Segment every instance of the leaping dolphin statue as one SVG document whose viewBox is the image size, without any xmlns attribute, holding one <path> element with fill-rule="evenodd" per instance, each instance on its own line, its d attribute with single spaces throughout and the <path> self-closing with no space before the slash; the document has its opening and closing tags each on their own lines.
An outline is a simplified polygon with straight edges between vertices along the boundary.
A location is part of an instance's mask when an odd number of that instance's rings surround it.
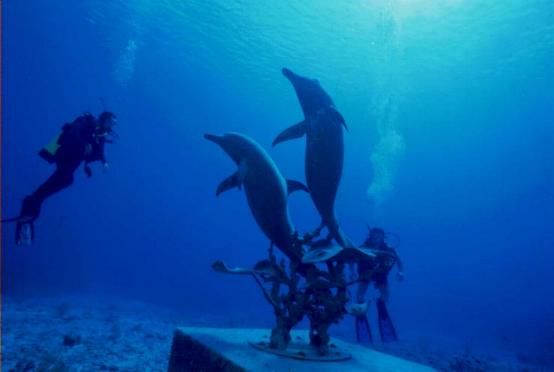
<svg viewBox="0 0 554 372">
<path fill-rule="evenodd" d="M 290 219 L 287 202 L 287 194 L 297 190 L 307 191 L 306 186 L 299 182 L 284 179 L 276 165 L 264 149 L 252 139 L 247 136 L 237 133 L 227 133 L 220 136 L 205 133 L 204 137 L 220 146 L 232 159 L 238 165 L 238 170 L 219 184 L 216 195 L 235 187 L 239 188 L 244 187 L 245 192 L 250 209 L 258 225 L 271 242 L 291 259 L 299 262 L 302 257 L 302 249 L 295 239 L 297 235 Z"/>
<path fill-rule="evenodd" d="M 329 232 L 328 240 L 333 239 L 344 248 L 354 247 L 351 241 L 345 236 L 340 228 L 336 217 L 334 204 L 342 173 L 344 156 L 343 127 L 347 129 L 344 118 L 336 108 L 332 99 L 320 85 L 318 81 L 301 76 L 284 67 L 281 72 L 293 85 L 304 114 L 304 120 L 281 132 L 274 141 L 273 145 L 288 140 L 306 136 L 305 172 L 307 184 L 312 199 L 322 219 L 322 224 L 328 228 Z"/>
</svg>

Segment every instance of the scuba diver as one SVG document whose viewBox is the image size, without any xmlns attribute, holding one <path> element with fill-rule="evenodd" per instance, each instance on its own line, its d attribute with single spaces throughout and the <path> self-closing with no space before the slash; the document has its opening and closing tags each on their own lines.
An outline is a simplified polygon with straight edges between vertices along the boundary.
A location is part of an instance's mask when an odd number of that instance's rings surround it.
<svg viewBox="0 0 554 372">
<path fill-rule="evenodd" d="M 76 118 L 73 122 L 64 124 L 61 133 L 49 144 L 38 153 L 41 157 L 51 164 L 56 164 L 56 171 L 33 193 L 24 198 L 20 213 L 17 217 L 4 220 L 1 222 L 16 222 L 16 245 L 30 245 L 34 240 L 34 222 L 39 216 L 43 201 L 52 195 L 70 186 L 73 182 L 73 174 L 83 161 L 85 174 L 90 178 L 92 173 L 89 163 L 100 161 L 103 165 L 105 171 L 109 168 L 104 151 L 104 143 L 112 143 L 117 136 L 113 129 L 116 122 L 116 116 L 108 111 L 103 111 L 96 119 L 91 113 L 86 113 Z"/>
<path fill-rule="evenodd" d="M 359 342 L 372 342 L 372 336 L 367 316 L 369 301 L 365 302 L 365 296 L 370 283 L 373 283 L 375 288 L 379 291 L 379 297 L 376 302 L 380 335 L 383 342 L 397 341 L 398 337 L 395 329 L 386 307 L 389 295 L 388 282 L 388 276 L 393 266 L 396 264 L 398 269 L 397 276 L 398 281 L 402 281 L 404 276 L 402 263 L 394 248 L 387 245 L 385 241 L 385 233 L 383 229 L 379 228 L 371 228 L 367 238 L 360 248 L 369 249 L 375 254 L 376 258 L 365 260 L 361 260 L 357 262 L 357 272 L 359 282 L 356 295 L 356 304 L 352 306 L 349 311 L 356 319 L 356 335 Z"/>
</svg>

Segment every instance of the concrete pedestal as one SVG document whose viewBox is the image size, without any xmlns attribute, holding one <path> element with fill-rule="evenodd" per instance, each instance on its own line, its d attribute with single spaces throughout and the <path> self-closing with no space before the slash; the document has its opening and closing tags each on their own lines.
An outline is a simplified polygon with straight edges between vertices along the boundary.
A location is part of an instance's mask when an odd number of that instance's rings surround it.
<svg viewBox="0 0 554 372">
<path fill-rule="evenodd" d="M 193 327 L 175 329 L 168 369 L 169 372 L 194 371 L 310 371 L 318 372 L 337 371 L 382 371 L 401 372 L 434 371 L 431 368 L 372 350 L 368 348 L 334 339 L 330 341 L 339 348 L 348 350 L 352 356 L 350 360 L 330 362 L 319 362 L 299 360 L 287 358 L 261 351 L 251 346 L 248 342 L 257 342 L 263 339 L 268 339 L 270 330 L 253 329 L 197 328 Z M 300 330 L 291 332 L 292 340 L 308 340 L 308 332 Z"/>
</svg>

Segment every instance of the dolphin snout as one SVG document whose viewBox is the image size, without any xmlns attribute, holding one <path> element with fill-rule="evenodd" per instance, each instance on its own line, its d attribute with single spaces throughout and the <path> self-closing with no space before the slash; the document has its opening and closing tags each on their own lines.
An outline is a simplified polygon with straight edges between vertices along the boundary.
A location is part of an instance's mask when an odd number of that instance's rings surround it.
<svg viewBox="0 0 554 372">
<path fill-rule="evenodd" d="M 286 77 L 290 79 L 296 76 L 296 74 L 289 69 L 287 68 L 282 68 L 282 74 Z"/>
<path fill-rule="evenodd" d="M 220 136 L 209 134 L 204 134 L 204 138 L 211 141 L 217 143 L 218 145 L 222 137 Z"/>
</svg>

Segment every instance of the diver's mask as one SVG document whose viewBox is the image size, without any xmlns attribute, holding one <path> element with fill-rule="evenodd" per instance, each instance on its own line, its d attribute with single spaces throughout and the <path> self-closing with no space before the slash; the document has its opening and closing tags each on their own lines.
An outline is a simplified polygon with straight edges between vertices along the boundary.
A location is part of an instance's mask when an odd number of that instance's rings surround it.
<svg viewBox="0 0 554 372">
<path fill-rule="evenodd" d="M 99 123 L 95 133 L 95 137 L 98 142 L 103 141 L 109 143 L 113 143 L 120 136 L 116 133 L 113 128 L 117 122 L 115 115 L 109 112 L 105 111 L 100 115 L 99 119 Z"/>
</svg>

